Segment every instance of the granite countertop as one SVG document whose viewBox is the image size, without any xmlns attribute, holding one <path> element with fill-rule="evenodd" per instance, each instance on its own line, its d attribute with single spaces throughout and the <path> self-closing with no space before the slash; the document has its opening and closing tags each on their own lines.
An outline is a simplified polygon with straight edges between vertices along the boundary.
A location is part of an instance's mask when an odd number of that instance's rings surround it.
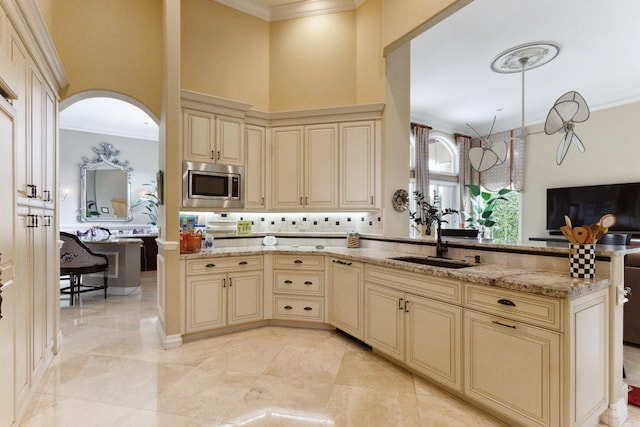
<svg viewBox="0 0 640 427">
<path fill-rule="evenodd" d="M 592 280 L 576 279 L 571 278 L 568 273 L 564 273 L 549 271 L 535 271 L 498 264 L 473 264 L 468 267 L 457 269 L 424 265 L 394 260 L 389 258 L 407 255 L 417 255 L 400 252 L 363 248 L 352 249 L 340 247 L 327 247 L 323 249 L 319 249 L 313 246 L 280 246 L 256 246 L 217 248 L 192 254 L 183 254 L 179 257 L 184 260 L 199 259 L 222 256 L 243 256 L 256 254 L 288 254 L 295 255 L 299 254 L 336 256 L 346 260 L 355 261 L 413 272 L 424 273 L 437 277 L 442 277 L 474 283 L 558 298 L 573 298 L 605 288 L 609 285 L 609 278 L 596 278 Z"/>
<path fill-rule="evenodd" d="M 142 239 L 138 238 L 121 238 L 123 237 L 114 238 L 113 235 L 110 239 L 100 240 L 81 240 L 86 244 L 128 244 L 137 243 L 141 244 L 143 243 Z"/>
</svg>

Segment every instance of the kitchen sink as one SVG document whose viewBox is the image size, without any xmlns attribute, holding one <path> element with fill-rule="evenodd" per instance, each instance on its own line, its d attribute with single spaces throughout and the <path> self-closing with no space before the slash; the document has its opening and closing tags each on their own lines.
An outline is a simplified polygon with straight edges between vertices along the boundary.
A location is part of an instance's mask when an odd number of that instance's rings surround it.
<svg viewBox="0 0 640 427">
<path fill-rule="evenodd" d="M 470 267 L 478 264 L 476 264 L 460 260 L 447 259 L 443 258 L 427 257 L 405 256 L 401 256 L 399 257 L 393 257 L 389 259 L 391 259 L 406 262 L 433 266 L 437 267 L 452 268 L 456 269 Z"/>
</svg>

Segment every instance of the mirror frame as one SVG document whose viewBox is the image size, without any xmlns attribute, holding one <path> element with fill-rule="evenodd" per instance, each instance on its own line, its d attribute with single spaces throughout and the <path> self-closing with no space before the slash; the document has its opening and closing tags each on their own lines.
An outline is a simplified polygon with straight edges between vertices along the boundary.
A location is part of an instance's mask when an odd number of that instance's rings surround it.
<svg viewBox="0 0 640 427">
<path fill-rule="evenodd" d="M 129 161 L 122 162 L 116 158 L 121 152 L 114 148 L 112 144 L 101 142 L 99 148 L 92 148 L 97 155 L 93 160 L 89 160 L 87 157 L 83 157 L 83 161 L 80 165 L 81 177 L 80 208 L 78 212 L 78 220 L 82 222 L 131 222 L 133 219 L 131 201 L 131 173 L 133 169 L 129 165 Z M 104 165 L 121 170 L 127 174 L 127 209 L 128 215 L 124 218 L 118 218 L 114 217 L 110 218 L 90 217 L 86 217 L 87 191 L 87 186 L 86 179 L 88 170 L 95 170 Z"/>
</svg>

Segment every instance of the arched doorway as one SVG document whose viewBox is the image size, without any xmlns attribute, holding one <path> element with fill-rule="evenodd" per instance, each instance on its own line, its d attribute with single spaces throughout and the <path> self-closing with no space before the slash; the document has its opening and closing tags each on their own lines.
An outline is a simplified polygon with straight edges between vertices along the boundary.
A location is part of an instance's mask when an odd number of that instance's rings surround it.
<svg viewBox="0 0 640 427">
<path fill-rule="evenodd" d="M 115 253 L 111 246 L 107 251 L 112 258 L 111 262 L 118 263 L 118 268 L 110 269 L 109 295 L 127 295 L 135 291 L 143 281 L 155 281 L 155 258 L 158 250 L 155 242 L 156 224 L 143 202 L 149 198 L 149 194 L 157 191 L 156 178 L 159 168 L 159 119 L 143 104 L 131 97 L 114 92 L 97 90 L 76 94 L 60 103 L 58 157 L 58 224 L 60 231 L 82 234 L 97 227 L 107 228 L 114 238 L 131 238 L 142 239 L 143 243 L 140 253 L 139 279 L 131 280 L 130 270 L 125 271 L 122 259 L 124 254 Z M 111 187 L 111 181 L 101 181 L 98 177 L 103 177 L 112 172 L 125 173 L 116 166 L 125 164 L 126 178 L 121 184 L 125 189 L 122 194 L 96 195 Z M 86 166 L 104 155 L 108 158 L 115 164 L 115 170 L 87 170 Z M 119 205 L 114 205 L 113 199 L 123 199 L 126 207 L 125 214 L 120 213 Z"/>
</svg>

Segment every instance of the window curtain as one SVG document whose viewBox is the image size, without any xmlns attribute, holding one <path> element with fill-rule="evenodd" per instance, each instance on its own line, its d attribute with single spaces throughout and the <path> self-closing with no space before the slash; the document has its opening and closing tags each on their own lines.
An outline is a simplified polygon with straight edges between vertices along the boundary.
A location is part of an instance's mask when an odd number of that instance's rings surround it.
<svg viewBox="0 0 640 427">
<path fill-rule="evenodd" d="M 458 154 L 458 167 L 459 185 L 460 189 L 459 193 L 460 201 L 459 205 L 461 212 L 467 212 L 466 205 L 468 199 L 466 196 L 467 191 L 465 185 L 467 184 L 471 184 L 472 172 L 468 156 L 471 145 L 472 138 L 469 136 L 459 134 L 455 134 L 455 138 Z"/>
<path fill-rule="evenodd" d="M 430 201 L 429 190 L 429 152 L 428 148 L 429 140 L 429 135 L 431 127 L 414 123 L 411 123 L 412 129 L 415 139 L 415 158 L 416 162 L 415 167 L 415 175 L 416 191 L 424 195 L 426 201 Z M 423 218 L 424 211 L 418 210 L 421 218 L 426 222 L 426 218 Z"/>
<path fill-rule="evenodd" d="M 492 192 L 508 187 L 520 192 L 524 190 L 525 160 L 525 141 L 520 138 L 514 138 L 515 131 L 506 131 L 492 135 L 492 140 L 494 143 L 502 141 L 507 142 L 507 156 L 504 162 L 489 169 L 481 173 L 473 170 L 472 179 L 473 183 L 480 185 Z M 481 146 L 481 141 L 474 137 L 471 142 L 471 147 L 476 146 Z"/>
</svg>

